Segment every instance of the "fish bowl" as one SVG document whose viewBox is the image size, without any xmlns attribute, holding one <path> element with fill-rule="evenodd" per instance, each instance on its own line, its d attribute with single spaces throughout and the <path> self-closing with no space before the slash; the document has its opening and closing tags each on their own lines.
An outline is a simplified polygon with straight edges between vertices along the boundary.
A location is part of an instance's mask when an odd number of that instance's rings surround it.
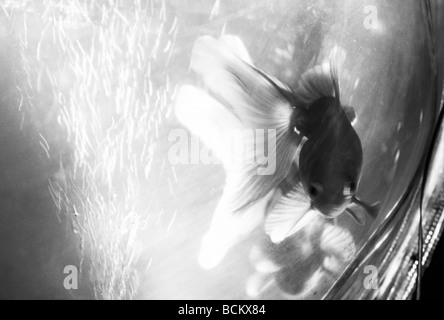
<svg viewBox="0 0 444 320">
<path fill-rule="evenodd" d="M 439 39 L 444 30 L 442 1 L 271 0 L 164 0 L 24 1 L 6 0 L 0 6 L 1 127 L 0 162 L 2 170 L 1 233 L 5 235 L 0 251 L 4 258 L 0 265 L 1 298 L 109 299 L 240 299 L 411 299 L 441 237 L 444 219 L 444 143 L 442 126 L 444 48 Z M 250 140 L 262 142 L 260 163 L 236 164 L 236 152 L 249 157 Z M 333 200 L 329 185 L 340 186 L 341 203 Z M 71 269 L 79 281 L 65 282 Z M 233 145 L 219 143 L 227 136 Z M 274 170 L 264 173 L 270 164 Z"/>
</svg>

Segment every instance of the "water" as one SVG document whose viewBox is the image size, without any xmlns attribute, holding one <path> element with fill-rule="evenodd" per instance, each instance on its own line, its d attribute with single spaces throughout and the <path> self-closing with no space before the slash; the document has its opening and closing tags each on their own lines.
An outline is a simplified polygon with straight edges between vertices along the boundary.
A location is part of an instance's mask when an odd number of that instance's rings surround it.
<svg viewBox="0 0 444 320">
<path fill-rule="evenodd" d="M 442 51 L 435 47 L 428 23 L 426 1 L 304 1 L 173 1 L 94 1 L 86 5 L 74 0 L 60 6 L 49 0 L 23 7 L 21 2 L 7 1 L 0 24 L 2 47 L 0 65 L 3 71 L 1 82 L 1 167 L 2 177 L 1 232 L 3 236 L 0 268 L 1 298 L 49 298 L 226 299 L 267 298 L 271 299 L 339 297 L 344 293 L 335 286 L 338 280 L 351 297 L 362 297 L 365 265 L 373 263 L 386 273 L 385 255 L 402 224 L 413 225 L 416 212 L 397 208 L 406 201 L 404 195 L 417 184 L 418 170 L 437 115 L 441 89 L 435 66 Z M 174 115 L 173 104 L 178 88 L 191 80 L 188 70 L 193 42 L 202 34 L 218 38 L 222 34 L 233 34 L 242 39 L 256 66 L 295 89 L 302 74 L 309 67 L 324 61 L 335 46 L 340 47 L 346 55 L 339 77 L 343 103 L 356 108 L 358 119 L 355 128 L 363 144 L 364 166 L 357 196 L 371 203 L 379 201 L 382 207 L 376 220 L 369 219 L 360 227 L 345 213 L 332 224 L 320 219 L 279 246 L 272 245 L 260 227 L 233 247 L 219 265 L 211 270 L 203 270 L 197 263 L 201 239 L 207 231 L 224 186 L 225 172 L 220 165 L 188 164 L 173 165 L 167 159 L 172 143 L 167 138 L 173 129 L 186 129 Z M 81 267 L 80 291 L 70 292 L 63 288 L 63 267 L 70 264 Z M 350 250 L 351 257 L 344 255 L 329 236 L 338 234 Z M 377 9 L 377 19 L 368 27 L 369 4 Z M 403 239 L 412 239 L 413 230 L 401 233 Z M 277 261 L 281 268 L 270 273 L 272 261 Z M 406 252 L 405 248 L 395 247 L 396 252 Z M 49 180 L 53 188 L 53 199 L 50 192 Z"/>
</svg>

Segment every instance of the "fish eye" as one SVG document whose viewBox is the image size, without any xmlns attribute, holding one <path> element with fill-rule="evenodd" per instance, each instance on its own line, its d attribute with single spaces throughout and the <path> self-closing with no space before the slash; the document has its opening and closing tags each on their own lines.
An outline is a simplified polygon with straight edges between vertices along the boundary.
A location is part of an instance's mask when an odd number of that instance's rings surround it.
<svg viewBox="0 0 444 320">
<path fill-rule="evenodd" d="M 310 197 L 315 198 L 316 198 L 322 193 L 323 189 L 323 188 L 320 184 L 316 183 L 311 183 L 313 184 L 310 184 L 308 192 L 309 192 Z"/>
</svg>

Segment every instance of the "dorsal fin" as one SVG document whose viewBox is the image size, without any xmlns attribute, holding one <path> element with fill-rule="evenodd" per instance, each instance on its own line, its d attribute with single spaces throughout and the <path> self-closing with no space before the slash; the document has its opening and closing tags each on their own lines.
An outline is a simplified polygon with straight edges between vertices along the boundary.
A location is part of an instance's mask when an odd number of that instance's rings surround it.
<svg viewBox="0 0 444 320">
<path fill-rule="evenodd" d="M 339 85 L 339 81 L 338 70 L 341 69 L 344 63 L 346 58 L 346 54 L 345 50 L 337 46 L 334 46 L 329 55 L 330 72 L 333 85 L 334 88 L 335 96 L 337 103 L 341 104 Z"/>
<path fill-rule="evenodd" d="M 336 46 L 331 51 L 325 63 L 316 66 L 310 69 L 303 74 L 299 82 L 299 86 L 295 93 L 299 101 L 307 107 L 315 101 L 323 97 L 335 97 L 338 103 L 340 103 L 340 96 L 338 71 L 342 66 L 345 60 L 346 54 L 345 50 Z"/>
<path fill-rule="evenodd" d="M 319 99 L 323 97 L 334 97 L 334 88 L 330 71 L 328 64 L 324 64 L 322 65 L 318 65 L 310 69 L 303 74 L 299 82 L 299 86 L 295 93 L 299 101 L 307 107 Z"/>
<path fill-rule="evenodd" d="M 342 107 L 350 123 L 353 125 L 357 122 L 357 115 L 355 109 L 353 107 L 347 106 L 346 105 Z"/>
</svg>

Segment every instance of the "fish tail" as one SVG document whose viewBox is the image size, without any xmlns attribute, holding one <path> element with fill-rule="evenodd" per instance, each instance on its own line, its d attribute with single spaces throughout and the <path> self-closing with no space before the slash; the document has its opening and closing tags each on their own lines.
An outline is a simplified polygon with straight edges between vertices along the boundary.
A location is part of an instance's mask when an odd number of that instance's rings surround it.
<svg viewBox="0 0 444 320">
<path fill-rule="evenodd" d="M 217 266 L 223 259 L 233 246 L 245 238 L 263 222 L 266 207 L 268 202 L 274 193 L 270 191 L 269 195 L 263 198 L 246 210 L 240 215 L 231 210 L 231 202 L 232 198 L 230 194 L 230 187 L 227 183 L 223 194 L 216 208 L 209 231 L 207 232 L 202 241 L 199 253 L 198 262 L 201 267 L 205 269 L 211 269 Z"/>
<path fill-rule="evenodd" d="M 218 39 L 206 36 L 197 39 L 192 52 L 191 69 L 201 77 L 207 90 L 232 112 L 249 128 L 288 130 L 292 109 L 287 99 L 289 91 L 287 87 L 272 77 L 267 75 L 255 67 L 251 58 L 245 46 L 239 37 L 231 35 L 226 35 Z"/>
<path fill-rule="evenodd" d="M 202 77 L 207 88 L 214 93 L 223 97 L 226 94 L 236 89 L 234 86 L 236 83 L 233 79 L 232 74 L 227 70 L 232 69 L 243 69 L 248 64 L 252 65 L 253 63 L 242 41 L 236 36 L 227 35 L 218 40 L 209 36 L 203 36 L 197 39 L 194 45 L 191 58 L 190 69 Z"/>
<path fill-rule="evenodd" d="M 228 51 L 242 60 L 251 65 L 253 65 L 253 61 L 246 48 L 244 44 L 240 38 L 236 36 L 232 35 L 225 35 L 220 38 L 220 40 L 225 46 Z"/>
<path fill-rule="evenodd" d="M 223 142 L 223 138 L 227 132 L 242 132 L 244 127 L 237 117 L 228 110 L 218 101 L 201 89 L 190 85 L 183 85 L 178 91 L 175 101 L 175 114 L 180 123 L 183 125 L 204 144 L 222 164 L 227 172 L 231 172 L 237 168 L 232 160 L 236 156 L 226 153 L 226 146 Z"/>
<path fill-rule="evenodd" d="M 244 127 L 240 139 L 233 139 L 238 147 L 226 151 L 226 158 L 241 161 L 233 161 L 227 172 L 227 181 L 231 180 L 233 185 L 231 193 L 231 206 L 227 211 L 240 212 L 257 202 L 280 184 L 287 176 L 295 157 L 298 142 L 298 138 L 289 130 L 293 107 L 288 97 L 292 95 L 290 89 L 272 77 L 255 67 L 240 37 L 227 35 L 219 39 L 215 39 L 207 36 L 201 37 L 196 40 L 192 55 L 191 69 L 203 80 L 206 92 L 234 115 Z M 211 116 L 212 112 L 203 112 Z"/>
<path fill-rule="evenodd" d="M 203 240 L 198 263 L 205 268 L 213 268 L 220 262 L 232 246 L 254 230 L 263 220 L 268 202 L 274 191 L 288 175 L 295 159 L 298 139 L 289 129 L 293 108 L 289 98 L 293 93 L 280 82 L 255 67 L 241 39 L 235 36 L 224 36 L 219 39 L 206 36 L 197 39 L 193 48 L 190 68 L 199 78 L 203 84 L 203 89 L 187 87 L 180 91 L 176 111 L 179 121 L 204 140 L 222 161 L 226 172 L 225 188 L 215 211 L 209 232 Z M 223 147 L 215 146 L 211 137 L 220 132 L 224 132 Z"/>
</svg>

